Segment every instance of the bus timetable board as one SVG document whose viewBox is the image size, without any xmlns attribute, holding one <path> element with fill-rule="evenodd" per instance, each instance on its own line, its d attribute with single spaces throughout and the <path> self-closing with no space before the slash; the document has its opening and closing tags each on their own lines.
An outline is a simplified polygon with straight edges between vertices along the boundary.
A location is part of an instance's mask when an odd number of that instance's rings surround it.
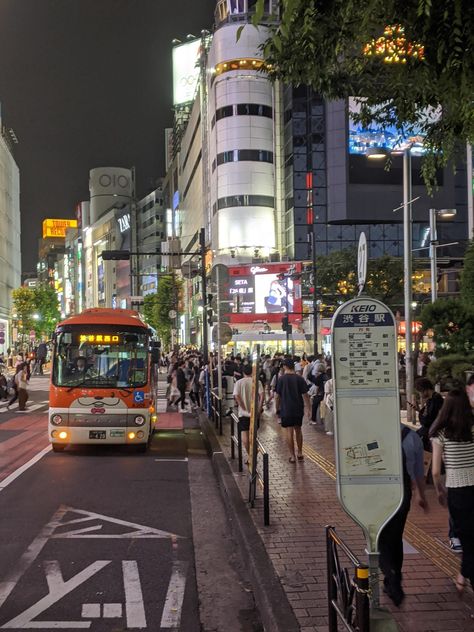
<svg viewBox="0 0 474 632">
<path fill-rule="evenodd" d="M 358 297 L 342 305 L 334 314 L 332 326 L 332 355 L 335 402 L 335 430 L 338 496 L 343 508 L 363 529 L 366 536 L 369 552 L 376 552 L 379 533 L 383 526 L 400 506 L 403 494 L 401 439 L 395 318 L 392 313 L 382 302 L 366 297 Z"/>
</svg>

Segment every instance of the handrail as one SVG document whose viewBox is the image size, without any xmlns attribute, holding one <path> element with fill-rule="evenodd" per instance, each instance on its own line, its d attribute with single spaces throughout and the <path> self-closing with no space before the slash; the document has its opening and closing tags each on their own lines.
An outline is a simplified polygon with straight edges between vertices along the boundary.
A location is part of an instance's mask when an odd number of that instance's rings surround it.
<svg viewBox="0 0 474 632">
<path fill-rule="evenodd" d="M 259 453 L 262 457 L 262 475 L 259 471 L 257 466 L 256 475 L 256 479 L 263 486 L 264 524 L 267 527 L 270 523 L 270 505 L 269 482 L 269 455 L 262 443 L 257 439 L 257 456 Z M 242 473 L 243 469 L 242 445 L 241 432 L 238 425 L 238 418 L 234 412 L 230 413 L 231 423 L 231 458 L 235 460 L 235 446 L 237 446 L 238 454 L 238 471 Z M 256 481 L 250 481 L 249 502 L 253 509 L 256 496 Z M 237 428 L 237 434 L 235 431 Z"/>
</svg>

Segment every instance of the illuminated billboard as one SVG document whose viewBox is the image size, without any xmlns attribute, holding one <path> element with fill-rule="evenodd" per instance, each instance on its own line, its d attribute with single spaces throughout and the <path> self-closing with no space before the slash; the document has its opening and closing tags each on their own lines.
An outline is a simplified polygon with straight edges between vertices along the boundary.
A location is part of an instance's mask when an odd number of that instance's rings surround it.
<svg viewBox="0 0 474 632">
<path fill-rule="evenodd" d="M 174 47 L 172 51 L 173 77 L 173 105 L 177 105 L 193 101 L 199 76 L 199 51 L 201 42 L 200 39 L 196 39 Z"/>
<path fill-rule="evenodd" d="M 361 124 L 354 121 L 353 114 L 357 114 L 360 110 L 360 105 L 355 98 L 349 98 L 348 104 L 349 120 L 349 130 L 348 141 L 350 154 L 361 155 L 367 155 L 367 151 L 374 148 L 387 150 L 387 152 L 396 151 L 402 151 L 411 146 L 411 152 L 413 156 L 421 155 L 426 152 L 423 145 L 424 139 L 424 135 L 421 127 L 415 127 L 409 131 L 406 129 L 397 129 L 394 125 L 383 128 L 375 126 L 368 128 L 364 128 Z M 435 114 L 426 114 L 431 118 L 435 119 L 439 116 Z"/>
<path fill-rule="evenodd" d="M 301 263 L 278 263 L 254 265 L 234 266 L 229 267 L 229 275 L 228 298 L 230 306 L 230 323 L 249 323 L 263 320 L 269 322 L 280 322 L 283 315 L 288 314 L 291 320 L 301 320 L 302 305 L 301 296 L 301 284 L 299 279 L 286 276 L 292 267 L 297 276 L 301 271 Z"/>
<path fill-rule="evenodd" d="M 78 223 L 77 219 L 45 219 L 42 224 L 43 228 L 43 238 L 65 238 L 66 234 L 66 230 L 70 228 L 78 228 Z"/>
</svg>

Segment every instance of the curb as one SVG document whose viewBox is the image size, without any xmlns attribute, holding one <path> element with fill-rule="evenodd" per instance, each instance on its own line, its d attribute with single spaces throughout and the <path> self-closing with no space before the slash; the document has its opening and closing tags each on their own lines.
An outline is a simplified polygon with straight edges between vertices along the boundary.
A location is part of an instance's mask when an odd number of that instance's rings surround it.
<svg viewBox="0 0 474 632">
<path fill-rule="evenodd" d="M 218 480 L 225 507 L 238 545 L 248 572 L 255 600 L 264 629 L 269 632 L 299 632 L 300 627 L 262 541 L 237 484 L 228 461 L 222 450 L 212 425 L 204 414 L 200 412 L 199 419 L 211 461 Z"/>
</svg>

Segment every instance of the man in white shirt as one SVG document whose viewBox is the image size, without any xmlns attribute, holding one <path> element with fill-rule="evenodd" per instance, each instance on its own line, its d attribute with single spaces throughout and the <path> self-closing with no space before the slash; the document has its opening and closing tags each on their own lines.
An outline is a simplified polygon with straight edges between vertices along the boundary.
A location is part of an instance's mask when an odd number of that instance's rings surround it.
<svg viewBox="0 0 474 632">
<path fill-rule="evenodd" d="M 249 364 L 243 367 L 244 378 L 236 381 L 234 386 L 233 395 L 237 403 L 238 407 L 239 431 L 240 429 L 243 444 L 248 454 L 249 452 L 249 439 L 250 417 L 252 394 L 252 366 Z M 258 381 L 258 388 L 259 396 L 258 401 L 257 416 L 263 407 L 264 390 L 260 381 Z"/>
</svg>

